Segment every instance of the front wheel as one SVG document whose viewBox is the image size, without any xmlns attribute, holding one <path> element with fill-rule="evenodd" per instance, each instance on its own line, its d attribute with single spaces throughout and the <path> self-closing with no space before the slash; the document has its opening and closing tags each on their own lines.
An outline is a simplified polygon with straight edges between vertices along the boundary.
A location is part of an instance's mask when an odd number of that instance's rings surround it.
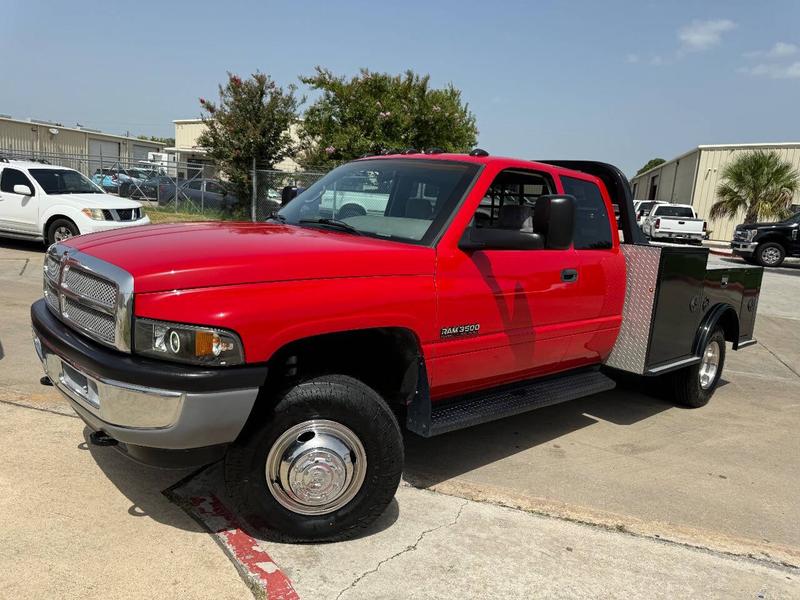
<svg viewBox="0 0 800 600">
<path fill-rule="evenodd" d="M 724 367 L 726 348 L 724 334 L 721 328 L 716 328 L 708 339 L 702 351 L 701 358 L 699 363 L 670 374 L 674 398 L 677 403 L 692 408 L 702 407 L 708 403 L 718 384 Z"/>
<path fill-rule="evenodd" d="M 253 523 L 262 524 L 297 541 L 330 541 L 348 538 L 369 525 L 383 513 L 398 487 L 403 466 L 402 436 L 396 418 L 388 406 L 374 390 L 352 377 L 341 375 L 327 375 L 297 384 L 282 395 L 272 412 L 259 423 L 252 424 L 229 450 L 225 462 L 226 482 L 239 512 Z"/>
<path fill-rule="evenodd" d="M 80 234 L 80 233 L 75 223 L 70 220 L 65 218 L 61 218 L 54 221 L 47 227 L 46 238 L 48 245 L 55 243 L 60 242 Z"/>
<path fill-rule="evenodd" d="M 754 255 L 757 261 L 761 266 L 768 267 L 777 267 L 781 265 L 784 260 L 786 253 L 784 248 L 780 244 L 772 242 L 761 244 L 757 247 Z"/>
</svg>

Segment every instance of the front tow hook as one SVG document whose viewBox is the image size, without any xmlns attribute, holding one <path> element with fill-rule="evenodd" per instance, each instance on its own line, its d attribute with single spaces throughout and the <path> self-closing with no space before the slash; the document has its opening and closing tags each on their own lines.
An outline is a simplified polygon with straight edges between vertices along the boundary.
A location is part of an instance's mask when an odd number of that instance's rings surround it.
<svg viewBox="0 0 800 600">
<path fill-rule="evenodd" d="M 89 434 L 89 439 L 92 444 L 96 446 L 115 446 L 120 442 L 102 431 L 95 431 Z"/>
</svg>

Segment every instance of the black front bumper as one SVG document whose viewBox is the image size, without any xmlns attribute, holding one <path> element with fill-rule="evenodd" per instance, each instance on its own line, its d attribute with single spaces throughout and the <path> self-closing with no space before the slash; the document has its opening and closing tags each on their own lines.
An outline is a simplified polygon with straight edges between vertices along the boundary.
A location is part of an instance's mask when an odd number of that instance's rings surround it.
<svg viewBox="0 0 800 600">
<path fill-rule="evenodd" d="M 53 353 L 72 363 L 80 365 L 82 369 L 92 376 L 138 385 L 145 381 L 149 387 L 198 393 L 257 387 L 264 384 L 267 374 L 267 365 L 262 365 L 216 368 L 207 368 L 160 361 L 118 352 L 93 342 L 68 327 L 50 312 L 44 300 L 40 299 L 31 306 L 31 317 L 33 328 L 41 343 Z"/>
<path fill-rule="evenodd" d="M 234 441 L 247 421 L 267 374 L 267 366 L 261 365 L 213 369 L 168 363 L 118 352 L 95 343 L 72 330 L 51 313 L 43 299 L 33 304 L 31 314 L 35 344 L 46 372 L 55 386 L 67 399 L 78 414 L 92 430 L 101 431 L 123 444 L 128 453 L 144 462 L 162 464 L 168 455 L 180 455 L 183 463 L 193 461 L 188 455 L 210 456 L 209 447 L 220 447 Z"/>
</svg>

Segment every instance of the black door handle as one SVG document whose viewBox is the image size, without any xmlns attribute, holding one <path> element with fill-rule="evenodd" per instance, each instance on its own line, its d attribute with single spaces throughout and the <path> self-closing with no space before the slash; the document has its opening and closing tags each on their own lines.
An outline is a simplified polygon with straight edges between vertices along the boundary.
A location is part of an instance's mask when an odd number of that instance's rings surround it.
<svg viewBox="0 0 800 600">
<path fill-rule="evenodd" d="M 578 277 L 578 271 L 575 269 L 564 269 L 561 273 L 561 278 L 562 282 L 573 282 L 577 281 Z"/>
</svg>

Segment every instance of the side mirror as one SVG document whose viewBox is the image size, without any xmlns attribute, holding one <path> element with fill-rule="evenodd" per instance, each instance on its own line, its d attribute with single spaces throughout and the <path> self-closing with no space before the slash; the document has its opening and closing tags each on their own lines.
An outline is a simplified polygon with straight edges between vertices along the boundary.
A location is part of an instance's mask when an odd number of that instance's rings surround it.
<svg viewBox="0 0 800 600">
<path fill-rule="evenodd" d="M 28 196 L 33 196 L 33 192 L 29 185 L 25 184 L 17 184 L 13 186 L 13 193 Z"/>
<path fill-rule="evenodd" d="M 570 195 L 546 195 L 539 197 L 536 201 L 534 211 L 534 231 L 544 237 L 545 248 L 556 250 L 565 250 L 570 248 L 574 239 L 575 213 L 575 197 Z"/>
<path fill-rule="evenodd" d="M 545 246 L 542 237 L 536 233 L 533 233 L 510 229 L 486 228 L 478 228 L 470 226 L 466 229 L 459 243 L 459 248 L 465 251 L 476 251 L 493 249 L 498 250 L 524 250 L 541 249 Z"/>
</svg>

